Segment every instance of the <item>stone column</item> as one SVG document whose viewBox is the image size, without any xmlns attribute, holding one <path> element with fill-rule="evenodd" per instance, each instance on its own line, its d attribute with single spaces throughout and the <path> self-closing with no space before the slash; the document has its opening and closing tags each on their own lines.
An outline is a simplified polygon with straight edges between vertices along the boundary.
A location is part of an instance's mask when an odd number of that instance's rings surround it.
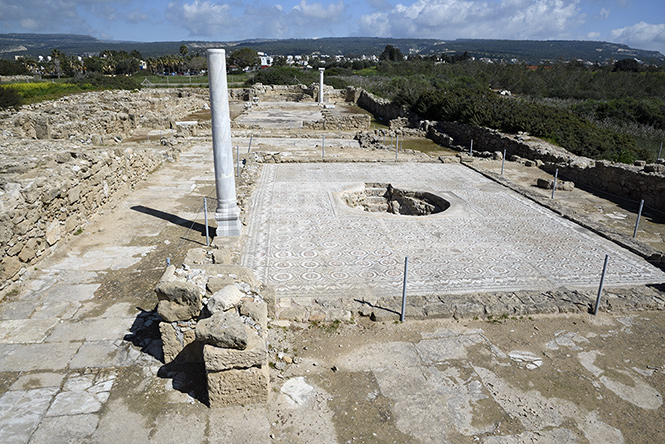
<svg viewBox="0 0 665 444">
<path fill-rule="evenodd" d="M 216 236 L 239 236 L 241 232 L 241 224 L 239 218 L 239 209 L 237 205 L 233 163 L 233 152 L 232 148 L 226 67 L 225 50 L 221 49 L 208 49 L 207 53 L 210 96 L 214 165 L 217 200 L 217 207 L 215 213 L 217 224 Z"/>
<path fill-rule="evenodd" d="M 320 78 L 319 97 L 319 104 L 323 104 L 323 98 L 324 92 L 323 94 L 324 82 L 324 74 L 325 68 L 319 68 L 320 74 Z"/>
</svg>

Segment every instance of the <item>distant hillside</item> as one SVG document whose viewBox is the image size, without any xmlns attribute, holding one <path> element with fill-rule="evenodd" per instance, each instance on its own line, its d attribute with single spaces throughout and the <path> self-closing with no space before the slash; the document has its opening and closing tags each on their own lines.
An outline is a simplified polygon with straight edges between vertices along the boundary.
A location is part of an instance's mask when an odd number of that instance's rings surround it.
<svg viewBox="0 0 665 444">
<path fill-rule="evenodd" d="M 623 45 L 605 42 L 583 41 L 540 41 L 461 39 L 448 41 L 428 39 L 351 38 L 337 38 L 269 40 L 265 39 L 234 42 L 213 42 L 191 41 L 169 42 L 140 42 L 102 41 L 90 36 L 58 34 L 0 34 L 0 57 L 11 58 L 16 55 L 47 56 L 54 47 L 69 55 L 91 55 L 106 49 L 127 51 L 138 50 L 145 57 L 157 57 L 162 55 L 178 53 L 180 46 L 184 44 L 188 46 L 190 53 L 204 53 L 207 48 L 215 47 L 228 48 L 248 47 L 274 55 L 293 55 L 318 53 L 329 55 L 379 55 L 387 45 L 395 46 L 405 54 L 468 53 L 475 57 L 510 60 L 515 59 L 528 63 L 575 59 L 603 62 L 628 58 L 635 58 L 651 63 L 665 65 L 665 56 L 659 52 L 636 49 Z"/>
</svg>

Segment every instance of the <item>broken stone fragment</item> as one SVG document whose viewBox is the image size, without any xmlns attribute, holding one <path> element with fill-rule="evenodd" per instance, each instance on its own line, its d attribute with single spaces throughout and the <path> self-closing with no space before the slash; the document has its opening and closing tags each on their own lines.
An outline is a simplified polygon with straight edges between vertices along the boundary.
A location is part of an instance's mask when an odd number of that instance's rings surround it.
<svg viewBox="0 0 665 444">
<path fill-rule="evenodd" d="M 234 285 L 228 285 L 216 292 L 211 296 L 206 306 L 207 310 L 212 314 L 222 311 L 227 311 L 238 306 L 245 295 Z"/>
<path fill-rule="evenodd" d="M 199 321 L 196 327 L 196 339 L 203 343 L 224 348 L 231 348 L 241 350 L 247 349 L 248 337 L 244 324 L 241 319 L 236 313 L 228 312 L 217 312 L 210 317 Z"/>
<path fill-rule="evenodd" d="M 165 321 L 170 322 L 193 319 L 199 316 L 202 307 L 201 290 L 194 284 L 188 282 L 175 280 L 173 281 L 162 281 L 157 284 L 155 291 L 159 300 L 157 309 L 158 313 Z"/>
</svg>

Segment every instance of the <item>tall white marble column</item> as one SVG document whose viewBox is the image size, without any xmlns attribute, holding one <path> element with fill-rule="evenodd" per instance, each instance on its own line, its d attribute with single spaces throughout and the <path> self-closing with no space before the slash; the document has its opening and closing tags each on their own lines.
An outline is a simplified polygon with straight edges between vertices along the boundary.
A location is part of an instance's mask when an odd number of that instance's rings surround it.
<svg viewBox="0 0 665 444">
<path fill-rule="evenodd" d="M 216 236 L 239 236 L 241 232 L 241 225 L 239 217 L 239 209 L 237 205 L 233 163 L 233 152 L 232 148 L 226 67 L 225 50 L 221 49 L 207 49 L 209 86 L 210 92 L 214 165 L 217 200 L 217 207 L 215 213 L 217 224 Z"/>
<path fill-rule="evenodd" d="M 319 96 L 319 104 L 323 104 L 323 100 L 324 94 L 323 90 L 324 86 L 324 74 L 325 68 L 319 68 L 320 73 L 320 77 Z"/>
</svg>

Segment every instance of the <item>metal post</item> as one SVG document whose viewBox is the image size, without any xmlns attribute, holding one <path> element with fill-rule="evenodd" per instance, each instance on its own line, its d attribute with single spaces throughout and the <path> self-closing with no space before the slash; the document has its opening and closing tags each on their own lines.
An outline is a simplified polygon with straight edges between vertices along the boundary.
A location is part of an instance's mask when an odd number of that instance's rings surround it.
<svg viewBox="0 0 665 444">
<path fill-rule="evenodd" d="M 250 139 L 248 147 L 248 151 L 246 152 L 249 154 L 251 149 L 252 139 L 253 139 L 253 135 L 250 135 Z"/>
<path fill-rule="evenodd" d="M 552 192 L 551 199 L 554 199 L 555 192 L 557 183 L 558 175 L 558 167 L 555 172 L 555 174 L 553 186 Z"/>
<path fill-rule="evenodd" d="M 503 175 L 504 171 L 505 162 L 506 154 L 506 149 L 504 149 L 503 153 L 502 164 L 501 171 L 501 175 Z"/>
<path fill-rule="evenodd" d="M 661 155 L 663 146 L 663 142 L 661 142 L 661 143 L 658 156 L 657 159 L 658 161 L 661 157 Z"/>
<path fill-rule="evenodd" d="M 208 216 L 207 197 L 204 197 L 204 218 L 205 228 L 206 242 L 206 246 L 209 246 L 209 237 Z"/>
<path fill-rule="evenodd" d="M 470 151 L 469 153 L 472 157 L 473 153 L 473 139 L 471 139 L 470 147 Z"/>
<path fill-rule="evenodd" d="M 595 315 L 597 314 L 600 303 L 601 296 L 603 288 L 604 281 L 609 258 L 609 255 L 606 254 L 602 273 L 598 292 L 596 300 L 593 314 Z"/>
<path fill-rule="evenodd" d="M 402 299 L 402 305 L 401 309 L 400 322 L 404 322 L 405 320 L 406 298 L 407 278 L 408 272 L 408 257 L 409 256 L 405 257 L 404 270 L 403 284 Z"/>
<path fill-rule="evenodd" d="M 390 137 L 390 145 L 392 148 L 393 144 L 393 136 L 391 132 Z"/>
<path fill-rule="evenodd" d="M 399 143 L 399 135 L 397 135 L 396 138 L 396 162 L 398 159 Z"/>
<path fill-rule="evenodd" d="M 325 135 L 323 135 L 322 138 L 322 159 L 326 158 L 325 157 Z"/>
<path fill-rule="evenodd" d="M 636 236 L 643 208 L 644 201 L 643 198 L 640 202 L 639 210 L 638 213 L 634 230 L 633 237 L 634 239 Z"/>
</svg>

